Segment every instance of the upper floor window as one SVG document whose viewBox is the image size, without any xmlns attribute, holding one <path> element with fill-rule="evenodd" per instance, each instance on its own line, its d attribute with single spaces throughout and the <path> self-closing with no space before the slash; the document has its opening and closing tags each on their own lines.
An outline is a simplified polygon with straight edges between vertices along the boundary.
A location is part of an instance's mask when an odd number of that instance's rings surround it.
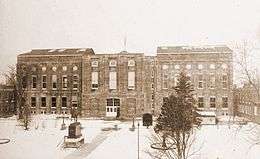
<svg viewBox="0 0 260 159">
<path fill-rule="evenodd" d="M 210 69 L 215 69 L 215 64 L 210 64 Z"/>
<path fill-rule="evenodd" d="M 117 63 L 116 60 L 112 60 L 109 62 L 109 66 L 112 67 L 116 67 Z"/>
<path fill-rule="evenodd" d="M 178 64 L 173 67 L 176 69 L 180 69 L 180 64 L 179 66 Z"/>
<path fill-rule="evenodd" d="M 47 85 L 47 76 L 46 75 L 42 75 L 42 89 L 46 89 Z"/>
<path fill-rule="evenodd" d="M 228 97 L 222 97 L 222 106 L 223 108 L 227 108 L 228 106 Z"/>
<path fill-rule="evenodd" d="M 162 68 L 164 70 L 168 69 L 168 65 L 163 65 Z"/>
<path fill-rule="evenodd" d="M 203 69 L 203 65 L 201 64 L 199 64 L 198 67 L 199 70 Z"/>
<path fill-rule="evenodd" d="M 78 69 L 78 67 L 77 66 L 73 66 L 73 71 L 77 71 Z"/>
<path fill-rule="evenodd" d="M 135 66 L 135 61 L 133 60 L 129 60 L 128 62 L 128 66 Z"/>
<path fill-rule="evenodd" d="M 51 107 L 56 107 L 56 97 L 52 97 L 51 100 Z"/>
<path fill-rule="evenodd" d="M 135 72 L 128 72 L 128 89 L 134 89 L 135 87 Z"/>
<path fill-rule="evenodd" d="M 226 65 L 225 63 L 221 65 L 222 69 L 227 69 L 227 63 Z"/>
<path fill-rule="evenodd" d="M 92 72 L 92 82 L 91 80 L 92 85 L 92 89 L 98 89 L 98 72 Z"/>
<path fill-rule="evenodd" d="M 215 108 L 216 106 L 216 98 L 214 97 L 210 97 L 210 106 L 211 108 Z"/>
<path fill-rule="evenodd" d="M 57 89 L 57 75 L 52 75 L 52 87 L 53 89 Z"/>
<path fill-rule="evenodd" d="M 32 77 L 32 88 L 35 89 L 36 89 L 37 85 L 37 78 L 34 74 Z"/>
<path fill-rule="evenodd" d="M 227 83 L 228 79 L 228 76 L 226 75 L 222 75 L 222 85 L 223 89 L 226 89 L 228 86 L 228 81 Z"/>
<path fill-rule="evenodd" d="M 210 76 L 210 88 L 213 89 L 215 88 L 215 77 L 212 73 Z"/>
<path fill-rule="evenodd" d="M 109 89 L 117 89 L 117 72 L 109 72 Z"/>
<path fill-rule="evenodd" d="M 203 88 L 203 76 L 204 75 L 200 74 L 198 76 L 198 88 L 201 89 Z"/>
<path fill-rule="evenodd" d="M 68 82 L 67 75 L 63 75 L 62 78 L 62 87 L 63 89 L 67 89 L 68 85 Z"/>
<path fill-rule="evenodd" d="M 56 65 L 55 67 L 54 65 L 52 68 L 53 71 L 56 71 L 57 69 Z"/>
<path fill-rule="evenodd" d="M 168 89 L 168 75 L 169 74 L 165 73 L 163 75 L 163 89 Z"/>
<path fill-rule="evenodd" d="M 44 65 L 42 68 L 43 73 L 45 70 L 46 72 L 46 67 Z"/>
<path fill-rule="evenodd" d="M 63 71 L 67 71 L 67 66 L 63 66 L 62 69 Z"/>
<path fill-rule="evenodd" d="M 186 64 L 186 69 L 190 70 L 191 69 L 191 65 L 189 63 L 187 66 Z"/>
<path fill-rule="evenodd" d="M 46 97 L 41 97 L 41 107 L 46 107 Z"/>
<path fill-rule="evenodd" d="M 202 97 L 198 97 L 198 106 L 199 108 L 203 108 L 204 106 L 204 98 Z"/>
<path fill-rule="evenodd" d="M 73 89 L 76 90 L 78 89 L 79 77 L 78 75 L 73 75 Z"/>
<path fill-rule="evenodd" d="M 98 61 L 94 60 L 96 61 L 92 61 L 91 63 L 91 67 L 98 67 Z"/>
<path fill-rule="evenodd" d="M 31 107 L 36 107 L 36 97 L 31 97 Z"/>
<path fill-rule="evenodd" d="M 62 107 L 65 108 L 67 107 L 67 97 L 62 97 Z"/>
</svg>

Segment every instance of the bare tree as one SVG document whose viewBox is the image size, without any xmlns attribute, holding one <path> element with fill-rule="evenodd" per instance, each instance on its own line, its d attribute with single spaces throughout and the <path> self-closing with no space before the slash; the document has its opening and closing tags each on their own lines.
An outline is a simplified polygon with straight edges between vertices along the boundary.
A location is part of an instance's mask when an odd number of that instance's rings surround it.
<svg viewBox="0 0 260 159">
<path fill-rule="evenodd" d="M 245 40 L 241 43 L 243 44 L 236 44 L 234 48 L 235 50 L 235 64 L 237 64 L 238 68 L 240 71 L 238 76 L 240 76 L 240 78 L 243 82 L 244 83 L 249 84 L 254 90 L 256 94 L 258 102 L 259 100 L 260 102 L 260 79 L 259 68 L 252 65 L 253 63 L 252 59 L 254 58 L 252 52 L 255 48 L 252 43 L 249 42 Z"/>
<path fill-rule="evenodd" d="M 13 89 L 15 109 L 18 115 L 18 119 L 23 125 L 26 131 L 27 130 L 29 129 L 30 117 L 30 107 L 27 100 L 27 90 L 30 83 L 29 82 L 30 73 L 29 68 L 24 65 L 18 65 L 16 66 L 9 66 L 9 70 L 6 74 L 5 72 L 4 75 L 6 79 L 6 83 L 9 85 L 13 86 Z"/>
</svg>

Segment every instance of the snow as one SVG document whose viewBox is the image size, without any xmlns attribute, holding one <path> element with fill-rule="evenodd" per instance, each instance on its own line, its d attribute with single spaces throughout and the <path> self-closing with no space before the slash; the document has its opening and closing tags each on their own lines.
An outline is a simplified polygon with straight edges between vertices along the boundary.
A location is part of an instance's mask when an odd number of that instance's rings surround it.
<svg viewBox="0 0 260 159">
<path fill-rule="evenodd" d="M 83 127 L 82 132 L 84 136 L 86 144 L 79 149 L 62 149 L 61 146 L 63 141 L 63 137 L 68 134 L 68 130 L 60 130 L 62 118 L 56 119 L 56 115 L 39 115 L 34 118 L 29 131 L 24 131 L 15 118 L 0 119 L 0 138 L 9 138 L 11 141 L 7 144 L 0 144 L 0 159 L 36 159 L 34 158 L 43 159 L 49 158 L 53 159 L 57 158 L 74 159 L 100 159 L 109 158 L 122 159 L 120 158 L 129 159 L 137 158 L 137 121 L 135 122 L 136 126 L 135 132 L 128 129 L 132 126 L 132 122 L 107 121 L 96 119 L 79 119 Z M 199 130 L 195 131 L 196 137 L 196 141 L 191 150 L 196 150 L 201 147 L 200 151 L 191 157 L 194 159 L 229 159 L 233 158 L 240 159 L 258 159 L 260 152 L 260 146 L 258 145 L 253 146 L 252 140 L 248 140 L 253 137 L 260 137 L 252 134 L 252 127 L 260 136 L 260 126 L 249 122 L 247 125 L 228 124 L 214 125 L 203 125 Z M 148 130 L 146 127 L 140 126 L 139 132 L 140 134 L 140 159 L 149 159 L 151 158 L 148 152 L 154 153 L 156 151 L 150 147 L 153 131 L 151 126 Z M 113 128 L 116 124 L 119 129 L 117 130 L 102 131 L 103 128 Z M 73 121 L 69 119 L 65 119 L 66 126 Z M 230 120 L 230 118 L 222 117 L 221 121 Z M 142 125 L 141 120 L 139 120 L 141 126 Z M 238 118 L 237 120 L 243 120 Z"/>
</svg>

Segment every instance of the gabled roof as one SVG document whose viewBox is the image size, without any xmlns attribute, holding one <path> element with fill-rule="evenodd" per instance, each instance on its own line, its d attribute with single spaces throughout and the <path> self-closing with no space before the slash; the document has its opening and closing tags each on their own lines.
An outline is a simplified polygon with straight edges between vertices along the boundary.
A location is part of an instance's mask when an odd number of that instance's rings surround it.
<svg viewBox="0 0 260 159">
<path fill-rule="evenodd" d="M 233 51 L 230 48 L 225 45 L 206 45 L 202 46 L 161 46 L 157 48 L 157 52 L 158 54 L 162 53 L 230 53 Z"/>
<path fill-rule="evenodd" d="M 47 56 L 45 55 L 50 56 L 50 55 L 59 56 L 72 56 L 85 54 L 87 53 L 92 55 L 93 53 L 94 55 L 94 52 L 92 48 L 71 48 L 67 49 L 36 49 L 29 51 L 31 52 L 21 54 L 18 56 L 32 56 L 30 55 L 35 56 L 33 55 L 39 56 L 37 55 L 42 56 Z"/>
</svg>

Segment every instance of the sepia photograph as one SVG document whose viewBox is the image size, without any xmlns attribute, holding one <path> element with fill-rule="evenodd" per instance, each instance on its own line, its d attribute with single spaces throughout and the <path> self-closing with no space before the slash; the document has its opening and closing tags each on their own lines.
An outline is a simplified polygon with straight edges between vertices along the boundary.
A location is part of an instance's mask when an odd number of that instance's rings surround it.
<svg viewBox="0 0 260 159">
<path fill-rule="evenodd" d="M 254 0 L 90 0 L 0 0 L 0 159 L 260 159 L 260 0 Z"/>
</svg>

